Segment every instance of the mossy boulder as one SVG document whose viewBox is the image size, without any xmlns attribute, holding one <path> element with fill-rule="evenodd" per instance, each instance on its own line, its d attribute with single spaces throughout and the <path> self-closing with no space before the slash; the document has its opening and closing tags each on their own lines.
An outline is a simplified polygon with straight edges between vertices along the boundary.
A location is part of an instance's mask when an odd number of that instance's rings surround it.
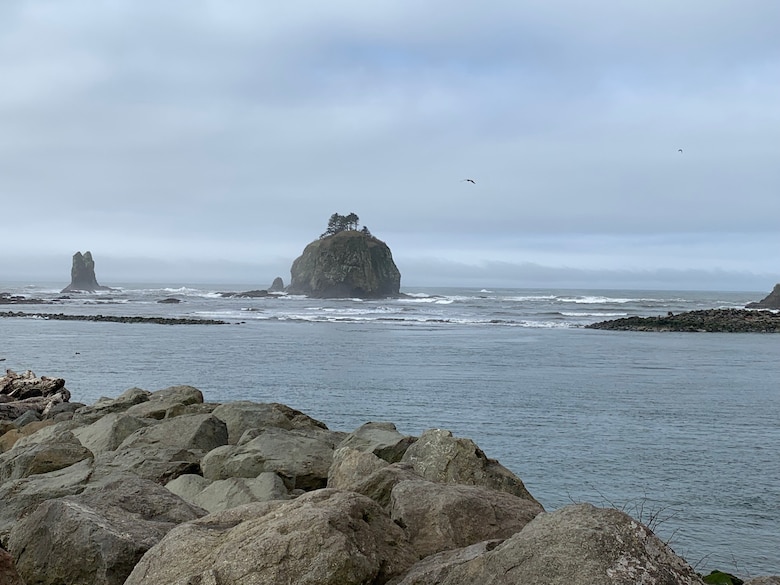
<svg viewBox="0 0 780 585">
<path fill-rule="evenodd" d="M 291 268 L 291 282 L 287 292 L 322 298 L 383 298 L 399 295 L 401 275 L 393 260 L 389 247 L 382 241 L 366 233 L 355 230 L 347 230 L 316 240 L 307 245 L 301 256 L 294 261 Z"/>
</svg>

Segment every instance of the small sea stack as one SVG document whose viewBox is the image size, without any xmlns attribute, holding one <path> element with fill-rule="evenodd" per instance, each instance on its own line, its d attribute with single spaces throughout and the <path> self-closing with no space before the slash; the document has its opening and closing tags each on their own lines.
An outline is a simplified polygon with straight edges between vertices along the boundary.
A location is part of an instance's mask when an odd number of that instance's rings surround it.
<svg viewBox="0 0 780 585">
<path fill-rule="evenodd" d="M 95 264 L 90 251 L 85 252 L 82 256 L 81 252 L 77 252 L 73 255 L 71 273 L 71 283 L 61 291 L 62 293 L 73 292 L 92 292 L 104 290 L 110 290 L 110 287 L 100 285 L 96 280 L 95 271 Z"/>
</svg>

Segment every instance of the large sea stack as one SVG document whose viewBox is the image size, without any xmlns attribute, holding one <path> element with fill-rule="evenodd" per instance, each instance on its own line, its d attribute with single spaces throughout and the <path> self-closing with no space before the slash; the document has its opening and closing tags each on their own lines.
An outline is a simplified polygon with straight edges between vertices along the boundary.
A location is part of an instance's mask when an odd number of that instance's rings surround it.
<svg viewBox="0 0 780 585">
<path fill-rule="evenodd" d="M 382 298 L 396 296 L 400 293 L 400 273 L 393 260 L 391 251 L 385 243 L 369 234 L 367 230 L 361 231 L 350 229 L 323 237 L 307 245 L 301 256 L 294 261 L 291 268 L 291 282 L 287 292 L 322 298 Z"/>
<path fill-rule="evenodd" d="M 747 304 L 745 308 L 754 309 L 780 309 L 780 283 L 777 283 L 769 295 L 760 301 Z"/>
<path fill-rule="evenodd" d="M 71 275 L 71 283 L 60 292 L 94 292 L 100 290 L 110 290 L 110 288 L 99 284 L 96 279 L 95 272 L 95 264 L 90 251 L 85 252 L 82 256 L 81 252 L 76 252 L 73 256 Z"/>
</svg>

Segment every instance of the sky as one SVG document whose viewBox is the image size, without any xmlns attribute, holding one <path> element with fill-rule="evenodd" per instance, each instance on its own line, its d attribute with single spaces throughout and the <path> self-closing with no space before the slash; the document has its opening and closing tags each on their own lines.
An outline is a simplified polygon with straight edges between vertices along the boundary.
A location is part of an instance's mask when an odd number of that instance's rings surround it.
<svg viewBox="0 0 780 585">
<path fill-rule="evenodd" d="M 480 1 L 358 0 L 259 2 L 253 0 L 1 0 L 0 5 L 0 207 L 3 218 L 0 281 L 47 280 L 69 282 L 72 254 L 91 250 L 99 282 L 232 283 L 267 286 L 279 275 L 287 285 L 293 260 L 324 231 L 332 213 L 352 213 L 391 249 L 404 287 L 437 286 L 688 289 L 769 291 L 780 278 L 780 3 L 775 0 L 590 0 L 484 0 Z"/>
</svg>

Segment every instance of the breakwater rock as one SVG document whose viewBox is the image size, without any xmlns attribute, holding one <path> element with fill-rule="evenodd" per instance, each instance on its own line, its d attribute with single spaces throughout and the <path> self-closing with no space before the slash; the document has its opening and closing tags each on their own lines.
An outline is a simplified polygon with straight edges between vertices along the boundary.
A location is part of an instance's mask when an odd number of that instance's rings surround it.
<svg viewBox="0 0 780 585">
<path fill-rule="evenodd" d="M 589 324 L 585 328 L 594 329 L 633 331 L 716 332 L 745 333 L 751 332 L 764 333 L 780 333 L 780 314 L 770 311 L 762 311 L 742 309 L 709 309 L 675 314 L 670 313 L 665 316 L 645 317 L 629 317 Z"/>
<path fill-rule="evenodd" d="M 645 525 L 621 511 L 577 503 L 547 514 L 519 477 L 484 453 L 474 442 L 441 429 L 430 429 L 415 437 L 402 434 L 391 422 L 369 422 L 350 432 L 333 431 L 316 419 L 281 403 L 207 403 L 197 387 L 176 386 L 153 392 L 133 387 L 114 399 L 104 398 L 90 406 L 73 404 L 50 415 L 0 423 L 0 541 L 9 554 L 0 557 L 7 575 L 17 571 L 23 582 L 45 585 L 168 585 L 201 584 L 414 585 L 490 583 L 496 585 L 523 583 L 701 585 L 702 579 Z"/>
<path fill-rule="evenodd" d="M 228 324 L 228 322 L 220 320 L 193 318 L 178 318 L 156 317 L 132 316 L 92 315 L 78 315 L 58 313 L 32 313 L 17 311 L 4 311 L 0 313 L 0 318 L 36 318 L 50 320 L 85 321 L 109 322 L 135 324 L 140 323 L 146 323 L 170 325 L 217 325 Z"/>
</svg>

